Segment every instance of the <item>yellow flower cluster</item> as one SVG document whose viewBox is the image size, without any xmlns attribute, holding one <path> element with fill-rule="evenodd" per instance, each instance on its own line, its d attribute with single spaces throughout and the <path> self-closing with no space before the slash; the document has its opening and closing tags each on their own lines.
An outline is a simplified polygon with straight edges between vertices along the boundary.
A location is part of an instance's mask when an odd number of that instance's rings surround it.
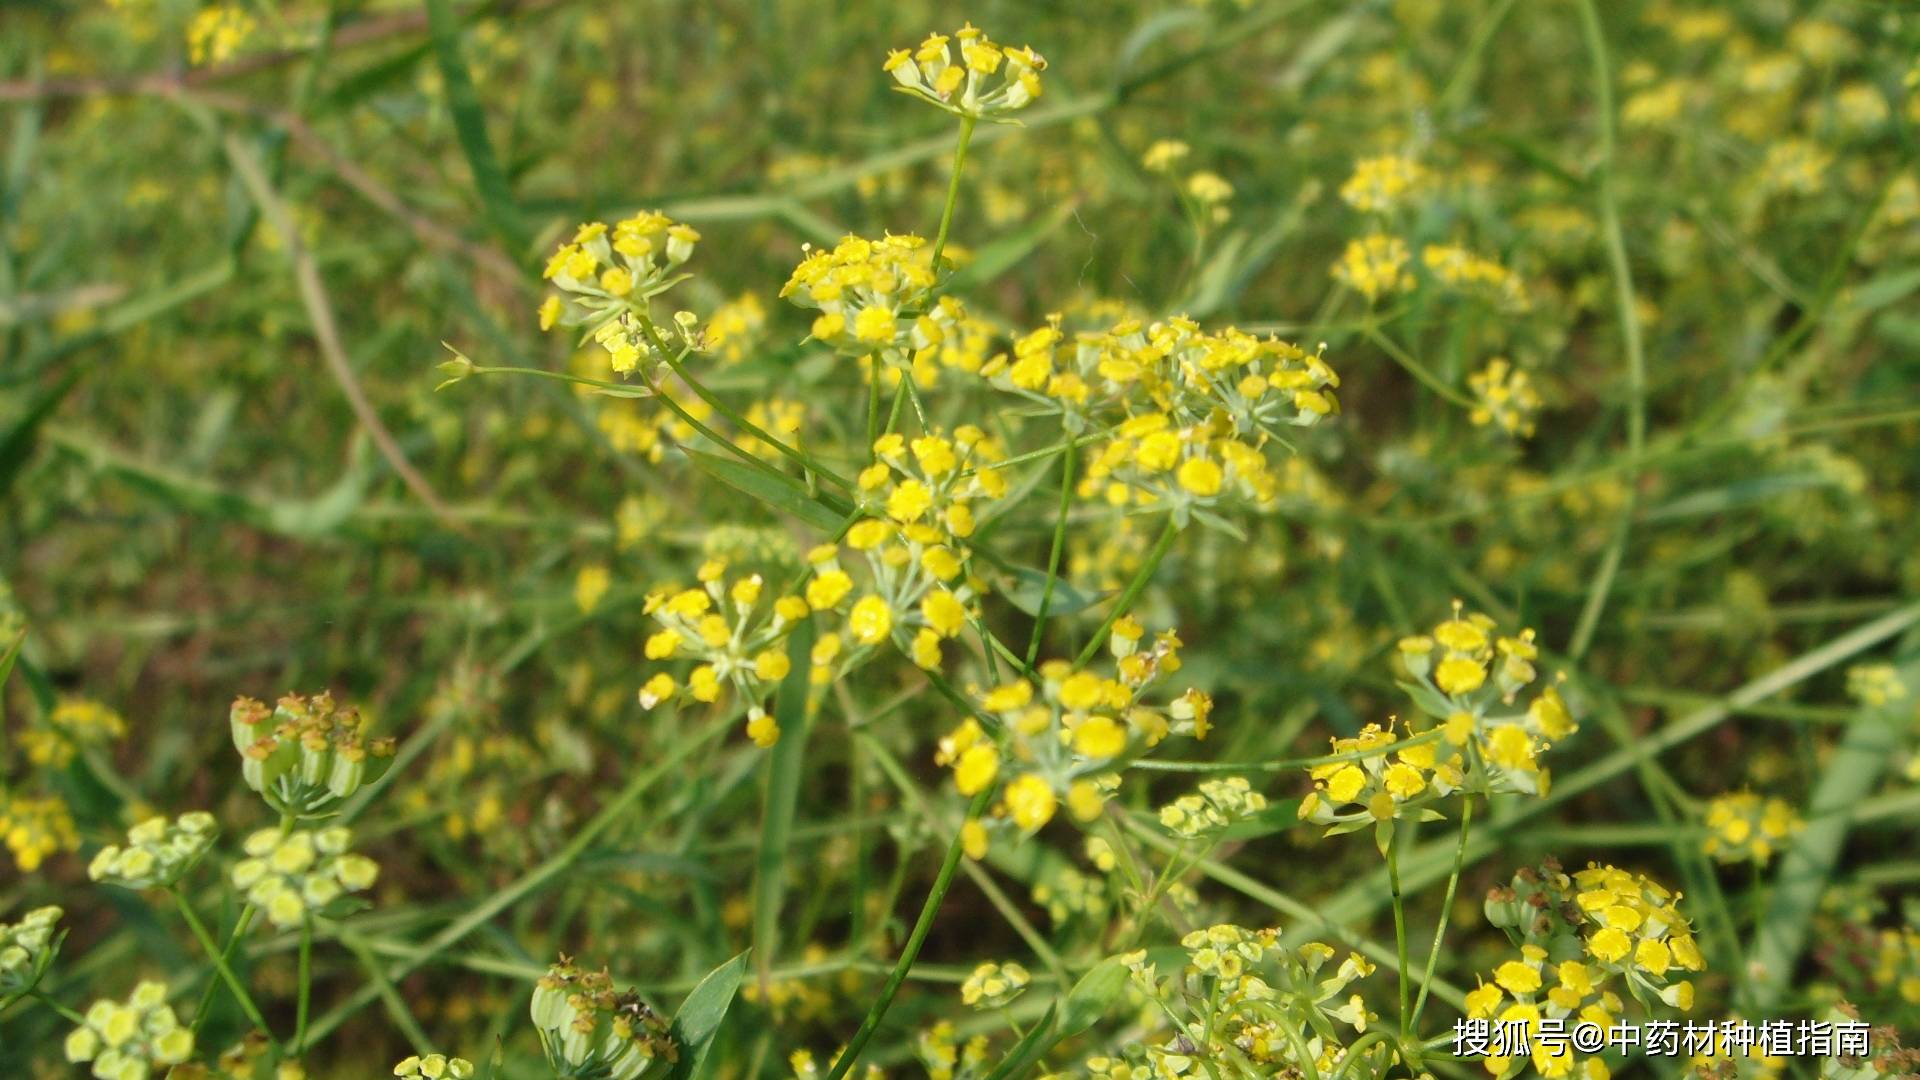
<svg viewBox="0 0 1920 1080">
<path fill-rule="evenodd" d="M 473 1063 L 463 1058 L 434 1053 L 423 1056 L 411 1055 L 396 1064 L 392 1072 L 393 1076 L 421 1080 L 467 1080 L 474 1075 L 475 1069 Z"/>
<path fill-rule="evenodd" d="M 957 348 L 966 332 L 981 333 L 956 297 L 931 298 L 930 292 L 937 279 L 925 240 L 917 235 L 887 235 L 876 241 L 848 235 L 830 249 L 808 251 L 779 294 L 799 306 L 819 311 L 811 327 L 811 337 L 848 356 L 878 355 L 890 369 L 915 371 L 917 381 L 927 382 L 940 365 L 967 367 L 978 367 L 978 349 Z"/>
<path fill-rule="evenodd" d="M 1761 865 L 1767 863 L 1782 842 L 1804 828 L 1805 823 L 1783 799 L 1765 798 L 1751 792 L 1738 792 L 1717 797 L 1709 803 L 1705 818 L 1708 834 L 1703 842 L 1702 851 L 1722 862 L 1752 861 Z"/>
<path fill-rule="evenodd" d="M 931 33 L 916 49 L 890 51 L 884 65 L 901 89 L 956 115 L 974 118 L 997 118 L 1024 108 L 1042 94 L 1040 74 L 1047 66 L 1045 59 L 1030 47 L 1008 48 L 992 41 L 969 23 L 950 36 Z"/>
<path fill-rule="evenodd" d="M 745 293 L 717 307 L 707 319 L 704 328 L 704 343 L 707 353 L 722 366 L 736 364 L 745 360 L 759 343 L 766 327 L 768 312 L 757 294 Z"/>
<path fill-rule="evenodd" d="M 1339 190 L 1341 199 L 1357 210 L 1370 213 L 1388 213 L 1402 206 L 1423 187 L 1427 179 L 1426 170 L 1416 161 L 1406 155 L 1385 155 L 1357 160 L 1353 173 Z"/>
<path fill-rule="evenodd" d="M 136 889 L 171 885 L 200 859 L 212 844 L 218 830 L 212 814 L 194 810 L 174 820 L 154 816 L 129 830 L 127 846 L 107 844 L 92 859 L 88 868 L 88 878 Z"/>
<path fill-rule="evenodd" d="M 0 833 L 20 870 L 28 874 L 37 870 L 48 856 L 64 851 L 73 851 L 79 848 L 79 838 L 70 810 L 59 796 L 30 797 L 0 793 Z"/>
<path fill-rule="evenodd" d="M 679 268 L 690 258 L 700 238 L 698 231 L 657 211 L 644 211 L 615 223 L 594 222 L 580 225 L 572 240 L 555 249 L 542 274 L 561 291 L 543 301 L 539 314 L 541 328 L 579 327 L 608 350 L 614 372 L 632 372 L 649 346 L 650 301 L 685 278 Z"/>
<path fill-rule="evenodd" d="M 1010 962 L 1004 963 L 982 963 L 962 983 L 961 994 L 963 1003 L 977 1009 L 996 1009 L 1004 1007 L 1025 991 L 1031 981 L 1031 975 L 1021 964 Z"/>
<path fill-rule="evenodd" d="M 240 5 L 218 4 L 201 9 L 188 24 L 186 34 L 190 64 L 197 66 L 221 63 L 233 56 L 258 27 L 257 20 Z"/>
<path fill-rule="evenodd" d="M 34 726 L 21 734 L 20 744 L 30 763 L 55 769 L 63 768 L 71 762 L 78 748 L 101 745 L 123 737 L 127 729 L 124 719 L 110 707 L 98 701 L 71 699 L 59 703 L 48 715 L 45 726 Z"/>
<path fill-rule="evenodd" d="M 1335 280 L 1358 292 L 1369 301 L 1413 289 L 1415 280 L 1407 268 L 1411 256 L 1405 242 L 1398 237 L 1382 233 L 1372 233 L 1349 242 L 1331 271 Z"/>
<path fill-rule="evenodd" d="M 747 733 L 760 746 L 770 746 L 778 739 L 779 727 L 761 704 L 792 667 L 785 642 L 795 625 L 812 611 L 808 601 L 796 595 L 767 596 L 764 577 L 756 572 L 727 580 L 726 561 L 713 558 L 697 570 L 698 585 L 686 589 L 654 591 L 645 598 L 644 609 L 662 628 L 646 639 L 643 653 L 650 662 L 691 657 L 699 662 L 689 673 L 684 687 L 670 674 L 658 671 L 639 689 L 639 702 L 648 710 L 683 693 L 695 701 L 717 702 L 729 684 L 750 703 Z"/>
<path fill-rule="evenodd" d="M 1264 451 L 1288 427 L 1309 426 L 1338 411 L 1338 377 L 1320 356 L 1278 339 L 1263 339 L 1231 328 L 1210 334 L 1185 317 L 1150 323 L 1128 318 L 1106 330 L 1076 333 L 1069 341 L 1056 315 L 1048 324 L 1016 340 L 1011 355 L 992 359 L 981 372 L 996 386 L 1057 411 L 1068 434 L 1099 431 L 1107 436 L 1091 453 L 1078 489 L 1083 497 L 1101 497 L 1112 506 L 1165 506 L 1181 517 L 1234 500 L 1258 505 L 1270 502 L 1278 489 Z"/>
<path fill-rule="evenodd" d="M 1456 601 L 1454 616 L 1436 626 L 1431 634 L 1401 639 L 1398 654 L 1413 682 L 1403 684 L 1422 711 L 1439 722 L 1442 739 L 1455 748 L 1471 748 L 1465 789 L 1479 793 L 1520 792 L 1545 795 L 1551 778 L 1537 758 L 1554 743 L 1578 730 L 1559 692 L 1551 686 L 1539 691 L 1522 714 L 1495 711 L 1514 704 L 1520 691 L 1536 680 L 1538 651 L 1530 628 L 1513 637 L 1497 635 L 1494 620 L 1480 613 L 1464 614 Z"/>
<path fill-rule="evenodd" d="M 1422 821 L 1440 817 L 1429 805 L 1460 790 L 1466 783 L 1464 760 L 1457 747 L 1446 745 L 1443 731 L 1434 729 L 1404 740 L 1393 728 L 1369 723 L 1354 738 L 1332 738 L 1332 757 L 1341 758 L 1309 767 L 1315 788 L 1300 801 L 1298 818 L 1327 826 L 1326 836 L 1338 835 L 1376 824 L 1383 828 L 1399 817 L 1417 811 Z M 1449 751 L 1443 760 L 1439 754 L 1443 746 Z"/>
<path fill-rule="evenodd" d="M 1122 1057 L 1098 1057 L 1085 1063 L 1093 1076 L 1139 1078 L 1196 1075 L 1195 1066 L 1204 1060 L 1233 1060 L 1260 1065 L 1259 1075 L 1342 1074 L 1348 1046 L 1340 1039 L 1337 1024 L 1362 1034 L 1376 1018 L 1351 984 L 1375 972 L 1375 964 L 1352 952 L 1331 973 L 1324 968 L 1339 952 L 1321 942 L 1309 942 L 1291 951 L 1280 946 L 1278 928 L 1252 930 L 1232 924 L 1215 924 L 1186 934 L 1179 942 L 1186 955 L 1177 976 L 1163 980 L 1149 952 L 1123 954 L 1135 987 L 1155 1002 L 1177 1027 L 1172 1037 L 1131 1045 Z"/>
<path fill-rule="evenodd" d="M 1892 989 L 1904 1003 L 1920 1006 L 1920 929 L 1910 926 L 1882 930 L 1878 936 L 1874 957 L 1873 979 L 1878 985 Z"/>
<path fill-rule="evenodd" d="M 1869 708 L 1882 708 L 1907 699 L 1909 691 L 1897 667 L 1891 664 L 1877 663 L 1852 666 L 1847 673 L 1847 688 L 1850 695 L 1861 704 Z"/>
<path fill-rule="evenodd" d="M 230 880 L 278 928 L 300 925 L 314 912 L 346 893 L 362 891 L 372 886 L 379 872 L 373 859 L 349 851 L 351 831 L 337 826 L 319 830 L 291 830 L 268 828 L 253 832 L 242 845 L 247 857 L 233 866 Z"/>
<path fill-rule="evenodd" d="M 942 1020 L 917 1035 L 915 1042 L 915 1054 L 926 1069 L 929 1080 L 973 1080 L 984 1075 L 990 1065 L 988 1036 L 984 1034 L 978 1034 L 962 1042 L 952 1021 Z"/>
<path fill-rule="evenodd" d="M 1200 784 L 1197 791 L 1180 797 L 1161 808 L 1158 815 L 1161 825 L 1182 839 L 1193 839 L 1222 832 L 1234 823 L 1248 819 L 1266 809 L 1269 803 L 1263 794 L 1253 791 L 1246 778 L 1234 776 L 1205 781 Z"/>
<path fill-rule="evenodd" d="M 1125 616 L 1115 623 L 1108 646 L 1116 660 L 1116 676 L 1106 678 L 1057 659 L 1039 665 L 1037 679 L 1015 678 L 978 696 L 979 709 L 1001 727 L 997 738 L 970 717 L 940 741 L 935 763 L 953 768 L 956 788 L 965 796 L 985 790 L 1006 772 L 1012 774 L 993 813 L 1025 832 L 1037 830 L 1053 818 L 1062 798 L 1077 821 L 1095 820 L 1113 786 L 1109 773 L 1130 748 L 1149 749 L 1174 733 L 1203 740 L 1210 730 L 1211 699 L 1199 690 L 1188 690 L 1163 708 L 1145 701 L 1148 691 L 1180 669 L 1180 639 L 1169 629 L 1143 647 L 1144 630 L 1136 620 Z"/>
<path fill-rule="evenodd" d="M 1507 434 L 1530 438 L 1536 430 L 1535 417 L 1543 403 L 1527 373 L 1517 368 L 1506 358 L 1493 358 L 1483 369 L 1468 376 L 1468 385 L 1476 403 L 1470 415 L 1473 423 L 1480 426 L 1495 424 Z"/>
<path fill-rule="evenodd" d="M 1508 887 L 1493 890 L 1486 903 L 1489 920 L 1509 933 L 1521 948 L 1521 957 L 1498 965 L 1492 979 L 1467 995 L 1468 1016 L 1523 1023 L 1537 1036 L 1541 1020 L 1573 1017 L 1607 1031 L 1622 1022 L 1624 1003 L 1613 987 L 1616 982 L 1643 1004 L 1656 997 L 1668 1007 L 1691 1010 L 1695 987 L 1681 976 L 1706 967 L 1688 921 L 1678 911 L 1679 896 L 1642 875 L 1595 863 L 1569 877 L 1551 862 L 1537 870 L 1521 870 Z M 1566 1046 L 1552 1047 L 1536 1037 L 1533 1041 L 1533 1064 L 1544 1077 L 1579 1075 L 1589 1080 L 1604 1080 L 1609 1073 L 1598 1058 L 1582 1058 Z M 1493 1076 L 1508 1076 L 1523 1063 L 1497 1056 L 1483 1062 Z M 1571 935 L 1584 945 L 1577 958 L 1551 946 Z"/>
<path fill-rule="evenodd" d="M 168 1001 L 167 985 L 156 981 L 141 981 L 124 1004 L 107 999 L 96 1000 L 84 1015 L 84 1023 L 68 1035 L 64 1045 L 65 1057 L 71 1064 L 92 1063 L 91 1075 L 102 1080 L 143 1080 L 158 1070 L 185 1062 L 192 1053 L 195 1038 L 193 1030 L 180 1024 Z"/>
<path fill-rule="evenodd" d="M 1461 246 L 1445 244 L 1429 244 L 1422 249 L 1421 257 L 1423 266 L 1441 284 L 1459 293 L 1479 297 L 1502 308 L 1518 311 L 1529 307 L 1526 292 L 1519 278 L 1510 270 L 1496 261 L 1474 253 Z"/>
</svg>

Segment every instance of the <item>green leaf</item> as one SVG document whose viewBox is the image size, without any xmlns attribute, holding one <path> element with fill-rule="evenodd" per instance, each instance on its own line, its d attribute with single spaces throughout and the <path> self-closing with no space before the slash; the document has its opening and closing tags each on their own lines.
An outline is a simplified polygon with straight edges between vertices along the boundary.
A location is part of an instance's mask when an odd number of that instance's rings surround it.
<svg viewBox="0 0 1920 1080">
<path fill-rule="evenodd" d="M 20 417 L 0 437 L 0 497 L 5 494 L 31 454 L 40 427 L 78 382 L 81 369 L 76 368 L 58 383 L 46 391 L 31 403 Z"/>
<path fill-rule="evenodd" d="M 780 917 L 787 883 L 786 862 L 795 811 L 798 803 L 811 719 L 808 703 L 812 649 L 815 635 L 813 619 L 803 620 L 789 639 L 786 652 L 791 666 L 777 688 L 774 716 L 782 734 L 772 749 L 754 889 L 753 942 L 760 979 L 767 981 L 779 944 Z"/>
<path fill-rule="evenodd" d="M 702 979 L 685 1000 L 671 1022 L 671 1033 L 679 1049 L 679 1059 L 666 1075 L 666 1080 L 688 1080 L 697 1074 L 732 1003 L 744 975 L 748 953 L 743 952 L 719 967 Z"/>
<path fill-rule="evenodd" d="M 530 242 L 520 218 L 506 172 L 495 154 L 487 129 L 484 111 L 460 48 L 461 25 L 448 0 L 426 0 L 429 27 L 448 105 L 459 142 L 469 164 L 490 227 L 514 255 L 524 254 Z"/>
<path fill-rule="evenodd" d="M 1896 753 L 1911 710 L 1883 707 L 1863 707 L 1847 727 L 1838 747 L 1825 762 L 1806 815 L 1806 826 L 1787 843 L 1777 863 L 1766 907 L 1747 950 L 1746 969 L 1753 975 L 1749 990 L 1755 1007 L 1764 1010 L 1778 1003 L 1792 986 L 1796 969 L 1807 942 L 1811 921 L 1830 880 L 1847 839 L 1852 810 L 1875 789 Z M 1909 686 L 1920 678 L 1920 660 L 1902 664 L 1899 678 Z"/>
<path fill-rule="evenodd" d="M 0 657 L 0 691 L 4 690 L 6 684 L 11 676 L 25 640 L 27 631 L 22 629 L 7 646 L 4 655 Z M 4 730 L 5 714 L 5 695 L 0 692 L 0 730 Z"/>
<path fill-rule="evenodd" d="M 688 449 L 684 451 L 694 466 L 720 482 L 828 534 L 838 533 L 846 515 L 824 504 L 809 493 L 799 481 L 761 466 Z"/>
<path fill-rule="evenodd" d="M 1411 697 L 1416 705 L 1430 716 L 1436 719 L 1444 720 L 1452 714 L 1454 707 L 1448 699 L 1429 686 L 1406 680 L 1396 680 L 1397 684 Z"/>
<path fill-rule="evenodd" d="M 1038 1058 L 1053 1043 L 1048 1038 L 1058 1006 L 1056 1002 L 1049 1007 L 1034 1026 L 1010 1051 L 1007 1057 L 989 1074 L 986 1080 L 1006 1080 Z"/>
<path fill-rule="evenodd" d="M 1129 967 L 1116 955 L 1103 960 L 1083 975 L 1067 995 L 1061 1018 L 1059 1037 L 1066 1038 L 1083 1032 L 1099 1021 L 1113 1008 L 1127 988 L 1131 973 Z"/>
<path fill-rule="evenodd" d="M 1030 616 L 1037 616 L 1047 577 L 1044 571 L 1026 567 L 1014 567 L 1008 572 L 1012 583 L 1002 586 L 999 594 L 1020 611 Z M 1073 615 L 1110 597 L 1112 592 L 1088 593 L 1076 588 L 1063 578 L 1056 578 L 1048 609 L 1049 617 Z"/>
</svg>

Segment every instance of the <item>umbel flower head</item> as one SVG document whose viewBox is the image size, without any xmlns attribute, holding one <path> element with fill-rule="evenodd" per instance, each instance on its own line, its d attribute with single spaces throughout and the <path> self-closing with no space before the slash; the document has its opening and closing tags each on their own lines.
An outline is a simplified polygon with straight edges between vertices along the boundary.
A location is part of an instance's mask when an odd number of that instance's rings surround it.
<svg viewBox="0 0 1920 1080">
<path fill-rule="evenodd" d="M 669 1035 L 668 1024 L 631 990 L 617 991 L 607 971 L 584 971 L 563 956 L 538 982 L 531 1003 L 531 1014 L 550 1065 L 561 1075 L 605 1077 L 609 1080 L 631 1080 L 642 1075 L 656 1062 L 677 1063 L 680 1049 Z"/>
<path fill-rule="evenodd" d="M 812 324 L 811 337 L 851 357 L 877 354 L 891 367 L 909 369 L 922 354 L 938 355 L 941 346 L 967 316 L 958 299 L 947 297 L 928 304 L 929 290 L 937 283 L 929 246 L 921 236 L 888 234 L 875 241 L 848 235 L 830 249 L 808 249 L 779 294 L 795 305 L 820 311 Z"/>
<path fill-rule="evenodd" d="M 1009 1004 L 1027 988 L 1031 981 L 1031 974 L 1020 964 L 1009 962 L 1004 964 L 986 963 L 979 965 L 962 984 L 961 995 L 964 1004 L 983 1010 L 1002 1008 Z"/>
<path fill-rule="evenodd" d="M 883 68 L 895 78 L 900 89 L 955 115 L 973 118 L 1000 119 L 1031 104 L 1043 91 L 1039 72 L 1046 70 L 1046 59 L 1029 47 L 1009 48 L 993 42 L 969 23 L 950 36 L 931 33 L 916 49 L 891 51 Z"/>
<path fill-rule="evenodd" d="M 31 763 L 56 768 L 64 767 L 73 759 L 76 749 L 102 745 L 126 735 L 125 720 L 111 708 L 97 701 L 71 698 L 60 703 L 48 715 L 45 726 L 32 727 L 21 735 L 21 744 Z"/>
<path fill-rule="evenodd" d="M 193 811 L 172 820 L 157 816 L 142 822 L 129 830 L 127 846 L 109 845 L 102 848 L 90 863 L 88 873 L 92 880 L 137 889 L 172 885 L 205 854 L 218 832 L 215 819 L 207 812 Z"/>
<path fill-rule="evenodd" d="M 250 787 L 261 794 L 276 811 L 301 817 L 316 817 L 382 773 L 394 753 L 393 739 L 367 739 L 365 721 L 356 708 L 338 708 L 330 694 L 323 692 L 309 698 L 293 694 L 282 697 L 270 711 L 264 703 L 245 696 L 236 699 L 229 716 L 233 742 L 243 757 L 243 776 Z"/>
<path fill-rule="evenodd" d="M 60 907 L 50 905 L 31 910 L 16 923 L 0 923 L 0 1010 L 36 986 L 57 955 L 63 935 L 57 931 L 57 923 L 64 913 Z"/>
<path fill-rule="evenodd" d="M 1493 619 L 1481 613 L 1464 613 L 1456 601 L 1453 617 L 1438 624 L 1431 633 L 1401 639 L 1398 654 L 1413 682 L 1401 682 L 1421 710 L 1440 723 L 1445 743 L 1459 749 L 1474 745 L 1463 787 L 1480 793 L 1517 792 L 1545 795 L 1551 778 L 1537 760 L 1550 745 L 1578 731 L 1562 696 L 1551 686 L 1540 691 L 1522 712 L 1511 711 L 1521 691 L 1538 679 L 1538 651 L 1531 628 L 1512 636 L 1500 635 Z"/>
<path fill-rule="evenodd" d="M 578 328 L 607 347 L 616 371 L 633 371 L 643 347 L 637 340 L 641 331 L 628 316 L 648 318 L 651 300 L 687 277 L 679 268 L 690 258 L 700 238 L 699 232 L 656 211 L 644 211 L 613 224 L 597 222 L 580 225 L 571 241 L 560 246 L 550 258 L 543 273 L 561 292 L 544 300 L 539 313 L 541 329 Z"/>
<path fill-rule="evenodd" d="M 311 913 L 347 893 L 367 890 L 378 876 L 378 866 L 371 858 L 350 852 L 351 832 L 343 826 L 318 830 L 296 830 L 284 833 L 276 827 L 255 831 L 244 843 L 246 858 L 232 867 L 231 880 L 274 926 L 285 928 L 302 924 Z"/>
<path fill-rule="evenodd" d="M 1751 861 L 1764 866 L 1782 843 L 1803 828 L 1805 823 L 1783 799 L 1765 798 L 1751 792 L 1738 792 L 1720 796 L 1712 800 L 1706 811 L 1707 836 L 1702 845 L 1703 852 L 1722 862 Z"/>
<path fill-rule="evenodd" d="M 194 1046 L 194 1033 L 179 1022 L 171 1006 L 167 1004 L 167 986 L 160 981 L 141 981 L 124 1004 L 104 998 L 95 1002 L 84 1015 L 84 1024 L 69 1034 L 64 1045 L 66 1059 L 74 1064 L 92 1062 L 92 1075 L 103 1080 L 145 1080 L 157 1071 L 186 1061 Z"/>
<path fill-rule="evenodd" d="M 65 801 L 57 795 L 35 797 L 11 795 L 0 789 L 0 834 L 21 872 L 32 872 L 38 869 L 47 856 L 63 851 L 78 850 L 79 838 L 71 812 Z"/>
</svg>

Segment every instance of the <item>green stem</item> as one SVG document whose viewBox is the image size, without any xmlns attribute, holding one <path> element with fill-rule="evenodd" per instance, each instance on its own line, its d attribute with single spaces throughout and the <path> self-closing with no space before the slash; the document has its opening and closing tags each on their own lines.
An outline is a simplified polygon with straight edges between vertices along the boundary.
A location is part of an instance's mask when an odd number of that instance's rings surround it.
<svg viewBox="0 0 1920 1080">
<path fill-rule="evenodd" d="M 48 1007 L 70 1022 L 78 1026 L 84 1026 L 86 1022 L 84 1016 L 62 1004 L 36 988 L 28 991 L 27 995 L 40 1002 Z"/>
<path fill-rule="evenodd" d="M 706 403 L 724 416 L 732 423 L 772 449 L 843 490 L 851 491 L 853 486 L 851 482 L 803 451 L 786 443 L 752 422 L 691 376 L 685 368 L 682 360 L 669 356 L 667 362 L 679 377 Z"/>
<path fill-rule="evenodd" d="M 237 926 L 234 936 L 225 949 L 218 946 L 207 928 L 178 889 L 171 887 L 166 890 L 172 897 L 183 919 L 213 964 L 222 981 L 229 987 L 249 1021 L 272 1041 L 274 1037 L 258 1006 L 232 969 L 228 955 L 243 930 L 243 926 Z M 205 1002 L 200 1013 L 196 1014 L 194 1020 L 196 1029 L 205 1012 Z"/>
<path fill-rule="evenodd" d="M 1421 364 L 1406 350 L 1369 323 L 1362 327 L 1362 335 L 1430 390 L 1447 401 L 1463 408 L 1472 409 L 1476 404 L 1473 400 L 1445 383 Z"/>
<path fill-rule="evenodd" d="M 1411 1019 L 1410 968 L 1404 902 L 1399 873 L 1399 854 L 1401 830 L 1396 822 L 1392 829 L 1385 854 L 1392 902 L 1396 948 L 1398 963 L 1397 972 L 1400 1030 L 1403 1035 L 1408 1031 Z"/>
<path fill-rule="evenodd" d="M 1160 536 L 1143 565 L 1076 659 L 1074 665 L 1076 670 L 1084 667 L 1100 649 L 1114 623 L 1129 611 L 1154 574 L 1171 547 L 1180 530 L 1174 517 L 1170 514 Z"/>
<path fill-rule="evenodd" d="M 1434 978 L 1439 954 L 1450 919 L 1459 882 L 1463 871 L 1474 805 L 1470 795 L 1464 800 L 1454 862 L 1445 892 L 1439 918 L 1410 1022 L 1410 1032 L 1417 1029 Z"/>
<path fill-rule="evenodd" d="M 946 244 L 957 201 L 964 161 L 977 121 L 976 117 L 964 116 L 962 120 L 949 184 L 932 255 L 932 262 L 935 273 L 939 271 L 941 258 Z"/>
<path fill-rule="evenodd" d="M 1046 579 L 1036 613 L 1026 657 L 1025 670 L 1032 671 L 1042 641 L 1052 599 L 1057 583 L 1059 566 L 1062 555 L 1071 500 L 1075 460 L 1075 444 L 1069 440 L 1062 454 L 1063 459 L 1058 512 L 1049 557 Z"/>
<path fill-rule="evenodd" d="M 880 431 L 880 404 L 882 359 L 878 351 L 870 355 L 870 366 L 866 440 L 869 464 L 877 459 L 877 454 L 874 448 L 878 440 Z"/>
<path fill-rule="evenodd" d="M 856 1062 L 874 1034 L 918 956 L 941 904 L 950 887 L 962 856 L 964 826 L 953 835 L 935 881 L 899 958 L 876 1000 L 845 1050 L 825 1080 L 842 1080 Z M 976 795 L 969 807 L 966 820 L 975 820 L 985 811 L 994 791 L 991 784 Z"/>
<path fill-rule="evenodd" d="M 292 1051 L 296 1058 L 305 1052 L 311 990 L 311 959 L 313 939 L 311 919 L 303 923 L 298 956 L 298 992 L 296 1006 L 296 1024 Z"/>
</svg>

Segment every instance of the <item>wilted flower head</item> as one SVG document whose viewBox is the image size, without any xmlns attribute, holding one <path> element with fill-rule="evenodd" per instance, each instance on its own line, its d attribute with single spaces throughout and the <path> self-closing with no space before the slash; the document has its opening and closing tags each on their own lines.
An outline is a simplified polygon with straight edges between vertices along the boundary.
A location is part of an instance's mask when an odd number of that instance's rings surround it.
<svg viewBox="0 0 1920 1080">
<path fill-rule="evenodd" d="M 394 751 L 393 739 L 367 739 L 365 721 L 356 708 L 337 708 L 330 694 L 323 692 L 309 698 L 293 694 L 282 697 L 270 711 L 264 703 L 244 696 L 236 699 L 229 716 L 234 745 L 243 755 L 243 777 L 275 810 L 301 817 L 316 816 L 382 773 Z"/>
<path fill-rule="evenodd" d="M 103 1080 L 144 1080 L 157 1069 L 185 1062 L 195 1046 L 193 1030 L 181 1025 L 167 999 L 167 985 L 156 981 L 139 982 L 125 1004 L 101 998 L 84 1013 L 84 1024 L 68 1035 L 64 1045 L 66 1059 L 74 1064 L 92 1062 L 92 1075 Z"/>
<path fill-rule="evenodd" d="M 550 1064 L 563 1075 L 593 1075 L 615 1080 L 630 1080 L 645 1073 L 657 1060 L 671 1065 L 679 1059 L 679 1048 L 669 1034 L 668 1024 L 632 991 L 616 990 L 609 973 L 584 971 L 564 957 L 538 980 L 530 1011 Z"/>
<path fill-rule="evenodd" d="M 378 866 L 371 858 L 350 852 L 351 832 L 343 826 L 317 830 L 296 830 L 284 833 L 278 828 L 261 829 L 248 837 L 243 847 L 247 857 L 232 868 L 231 881 L 277 927 L 301 925 L 311 914 L 346 893 L 368 889 L 378 876 Z"/>
<path fill-rule="evenodd" d="M 137 889 L 171 885 L 198 861 L 210 846 L 218 830 L 213 815 L 195 810 L 170 821 L 164 817 L 150 818 L 129 830 L 127 846 L 107 845 L 99 851 L 89 865 L 88 874 L 92 880 Z"/>
</svg>

